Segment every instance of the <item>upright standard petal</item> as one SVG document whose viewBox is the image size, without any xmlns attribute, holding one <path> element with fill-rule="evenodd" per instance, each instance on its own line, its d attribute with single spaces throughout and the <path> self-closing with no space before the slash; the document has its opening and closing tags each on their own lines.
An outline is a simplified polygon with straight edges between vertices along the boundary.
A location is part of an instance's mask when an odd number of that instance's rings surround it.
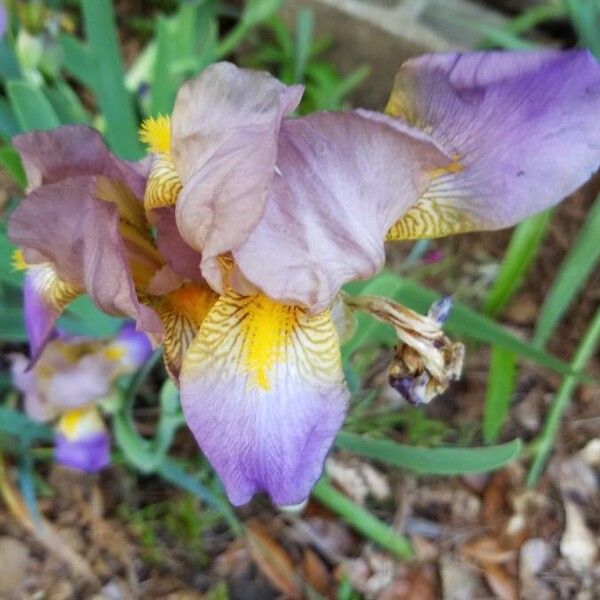
<svg viewBox="0 0 600 600">
<path fill-rule="evenodd" d="M 177 222 L 184 239 L 209 261 L 239 245 L 254 227 L 263 211 L 268 186 L 274 176 L 279 129 L 282 118 L 296 108 L 302 93 L 301 86 L 286 87 L 267 73 L 240 69 L 229 63 L 217 63 L 206 68 L 199 77 L 185 84 L 178 93 L 172 117 L 171 153 L 174 165 L 184 185 L 177 202 Z"/>
<path fill-rule="evenodd" d="M 430 181 L 429 173 L 450 160 L 426 135 L 394 119 L 374 113 L 361 111 L 349 113 L 323 113 L 285 121 L 281 129 L 277 161 L 278 173 L 271 183 L 263 216 L 246 241 L 231 252 L 234 262 L 245 277 L 269 296 L 283 302 L 300 303 L 317 312 L 329 307 L 342 285 L 351 280 L 371 277 L 380 269 L 384 260 L 384 236 L 389 227 L 416 201 Z M 218 287 L 220 271 L 210 265 L 203 265 L 203 272 L 213 287 Z"/>
<path fill-rule="evenodd" d="M 197 336 L 186 354 L 181 374 L 181 399 L 187 422 L 200 446 L 217 471 L 233 504 L 240 505 L 249 501 L 255 493 L 265 491 L 277 505 L 295 505 L 305 500 L 322 471 L 324 459 L 344 419 L 349 394 L 343 380 L 337 335 L 328 311 L 312 316 L 300 308 L 277 303 L 261 295 L 243 297 L 231 292 L 219 299 L 204 320 Z"/>
<path fill-rule="evenodd" d="M 587 180 L 600 164 L 600 67 L 588 51 L 550 52 L 485 52 L 429 55 L 410 60 L 404 64 L 397 76 L 387 111 L 425 130 L 453 156 L 452 163 L 435 173 L 433 182 L 416 204 L 390 230 L 388 239 L 412 239 L 422 237 L 434 237 L 478 229 L 495 229 L 512 225 L 528 216 L 555 204 Z"/>
</svg>

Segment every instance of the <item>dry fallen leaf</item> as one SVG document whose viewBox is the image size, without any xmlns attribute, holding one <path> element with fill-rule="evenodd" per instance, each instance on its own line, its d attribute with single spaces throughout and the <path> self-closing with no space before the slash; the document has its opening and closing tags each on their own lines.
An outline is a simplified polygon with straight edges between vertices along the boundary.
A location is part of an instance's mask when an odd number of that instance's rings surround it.
<svg viewBox="0 0 600 600">
<path fill-rule="evenodd" d="M 498 600 L 518 600 L 517 584 L 509 575 L 504 568 L 497 564 L 491 563 L 482 563 L 482 567 L 485 578 L 488 585 Z"/>
<path fill-rule="evenodd" d="M 298 575 L 295 571 L 292 559 L 283 547 L 273 539 L 265 527 L 257 520 L 248 522 L 247 529 L 248 533 L 247 537 L 248 547 L 254 561 L 261 572 L 275 588 L 282 592 L 286 597 L 293 600 L 302 598 L 302 587 Z"/>
<path fill-rule="evenodd" d="M 323 595 L 327 595 L 331 585 L 331 578 L 327 567 L 315 552 L 309 548 L 310 549 L 305 550 L 303 561 L 303 573 L 309 585 L 318 592 Z"/>
<path fill-rule="evenodd" d="M 466 557 L 481 563 L 496 564 L 504 563 L 515 557 L 515 551 L 510 548 L 506 548 L 498 539 L 486 536 L 484 536 L 462 546 L 460 549 L 461 554 Z"/>
</svg>

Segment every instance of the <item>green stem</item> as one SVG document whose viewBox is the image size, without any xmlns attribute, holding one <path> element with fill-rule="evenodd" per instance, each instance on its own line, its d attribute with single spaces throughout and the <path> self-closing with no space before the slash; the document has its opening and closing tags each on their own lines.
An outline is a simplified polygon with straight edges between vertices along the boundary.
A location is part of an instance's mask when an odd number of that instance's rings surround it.
<svg viewBox="0 0 600 600">
<path fill-rule="evenodd" d="M 570 400 L 572 393 L 579 382 L 575 374 L 564 378 L 561 386 L 554 400 L 535 450 L 535 458 L 529 472 L 527 484 L 531 486 L 536 484 L 547 460 L 552 447 L 562 419 Z M 591 324 L 578 348 L 571 364 L 572 369 L 577 372 L 583 370 L 588 360 L 594 353 L 600 342 L 600 309 L 598 309 Z"/>
<path fill-rule="evenodd" d="M 312 494 L 316 499 L 343 519 L 353 528 L 396 556 L 403 559 L 408 559 L 415 556 L 409 540 L 404 536 L 395 532 L 387 525 L 375 517 L 364 508 L 353 502 L 333 487 L 327 478 L 323 477 L 314 488 Z"/>
</svg>

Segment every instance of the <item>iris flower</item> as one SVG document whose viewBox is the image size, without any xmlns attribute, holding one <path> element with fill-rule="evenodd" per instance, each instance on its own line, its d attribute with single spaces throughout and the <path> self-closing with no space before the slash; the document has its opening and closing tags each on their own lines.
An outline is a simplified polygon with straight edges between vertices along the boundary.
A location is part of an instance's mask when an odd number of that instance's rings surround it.
<svg viewBox="0 0 600 600">
<path fill-rule="evenodd" d="M 136 332 L 134 324 L 125 324 L 113 339 L 99 340 L 56 334 L 45 346 L 32 366 L 28 357 L 18 354 L 12 355 L 12 376 L 15 386 L 23 393 L 25 411 L 35 421 L 55 423 L 55 442 L 54 455 L 55 461 L 69 467 L 87 472 L 95 472 L 110 464 L 110 437 L 98 409 L 97 403 L 110 397 L 116 377 L 136 371 L 148 359 L 152 347 L 145 334 Z M 26 326 L 29 331 L 35 320 L 36 314 L 30 311 L 26 316 Z"/>
<path fill-rule="evenodd" d="M 414 402 L 428 401 L 461 374 L 463 348 L 445 337 L 440 327 L 451 305 L 444 300 L 423 317 L 385 298 L 346 298 L 340 290 L 346 282 L 373 277 L 384 264 L 384 241 L 409 240 L 506 227 L 557 203 L 587 180 L 600 164 L 600 68 L 588 52 L 546 52 L 524 53 L 497 52 L 429 55 L 408 61 L 400 68 L 385 113 L 361 110 L 293 117 L 303 91 L 301 86 L 286 86 L 266 73 L 240 69 L 226 62 L 210 66 L 179 90 L 172 116 L 146 120 L 141 135 L 152 151 L 150 160 L 136 165 L 112 157 L 96 132 L 76 125 L 15 139 L 29 177 L 30 192 L 10 218 L 10 237 L 22 250 L 47 318 L 37 335 L 42 346 L 50 323 L 74 295 L 86 291 L 105 312 L 129 315 L 163 347 L 168 370 L 178 383 L 187 424 L 223 482 L 232 504 L 246 504 L 256 492 L 266 492 L 276 505 L 295 505 L 305 500 L 322 471 L 324 459 L 345 417 L 349 396 L 342 370 L 337 325 L 344 310 L 364 310 L 392 324 L 401 339 L 389 376 L 399 391 Z"/>
</svg>

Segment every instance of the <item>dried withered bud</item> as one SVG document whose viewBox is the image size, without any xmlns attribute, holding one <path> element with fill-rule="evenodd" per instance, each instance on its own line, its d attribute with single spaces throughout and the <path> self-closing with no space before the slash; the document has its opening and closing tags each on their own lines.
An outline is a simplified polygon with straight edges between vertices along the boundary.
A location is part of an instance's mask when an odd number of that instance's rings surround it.
<svg viewBox="0 0 600 600">
<path fill-rule="evenodd" d="M 394 328 L 400 341 L 396 349 L 395 355 L 389 370 L 389 383 L 409 402 L 418 405 L 430 402 L 434 397 L 445 392 L 450 383 L 460 377 L 464 360 L 464 345 L 458 342 L 452 342 L 443 332 L 442 325 L 448 316 L 452 305 L 451 297 L 445 297 L 432 305 L 426 316 L 421 315 L 389 299 L 372 296 L 345 299 L 350 307 L 362 310 L 382 321 L 390 323 Z"/>
</svg>

